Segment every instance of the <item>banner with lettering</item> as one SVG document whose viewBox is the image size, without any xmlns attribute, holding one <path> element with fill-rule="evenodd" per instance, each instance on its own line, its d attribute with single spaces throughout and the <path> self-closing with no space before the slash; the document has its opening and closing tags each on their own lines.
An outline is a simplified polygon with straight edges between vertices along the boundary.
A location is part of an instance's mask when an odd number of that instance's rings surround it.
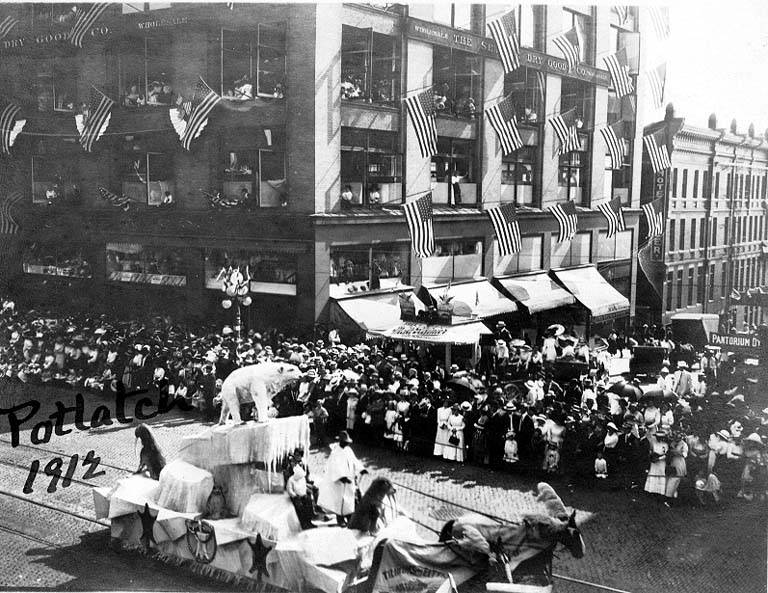
<svg viewBox="0 0 768 593">
<path fill-rule="evenodd" d="M 719 347 L 726 351 L 737 352 L 759 357 L 762 353 L 762 343 L 758 336 L 750 334 L 724 334 L 713 332 L 710 335 L 709 342 L 711 346 Z"/>
<path fill-rule="evenodd" d="M 461 568 L 462 561 L 446 544 L 418 544 L 396 540 L 386 540 L 382 545 L 381 560 L 375 575 L 371 575 L 374 581 L 371 593 L 457 593 L 456 580 L 448 568 Z M 463 566 L 463 572 L 471 570 Z M 467 577 L 462 573 L 460 580 Z"/>
</svg>

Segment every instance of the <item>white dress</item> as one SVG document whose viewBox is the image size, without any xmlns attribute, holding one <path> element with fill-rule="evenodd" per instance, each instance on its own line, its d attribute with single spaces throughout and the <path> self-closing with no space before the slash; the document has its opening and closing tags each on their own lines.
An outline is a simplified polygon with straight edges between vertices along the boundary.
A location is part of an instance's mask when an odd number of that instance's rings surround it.
<svg viewBox="0 0 768 593">
<path fill-rule="evenodd" d="M 449 432 L 449 436 L 454 434 L 459 438 L 459 443 L 455 445 L 448 444 L 443 447 L 443 458 L 447 460 L 462 462 L 464 461 L 464 432 L 465 424 L 463 415 L 455 415 L 451 414 L 448 420 Z"/>
<path fill-rule="evenodd" d="M 433 455 L 439 456 L 443 456 L 445 446 L 448 445 L 448 441 L 450 434 L 450 430 L 441 428 L 443 425 L 447 426 L 451 413 L 451 408 L 443 407 L 437 408 L 437 429 L 434 448 Z"/>
<path fill-rule="evenodd" d="M 664 495 L 666 492 L 666 455 L 668 451 L 668 443 L 658 440 L 654 437 L 649 435 L 648 440 L 651 445 L 651 456 L 657 456 L 658 460 L 650 462 L 649 472 L 645 484 L 644 489 L 647 493 Z"/>
<path fill-rule="evenodd" d="M 342 516 L 351 515 L 355 509 L 355 479 L 364 468 L 350 447 L 342 447 L 337 444 L 332 448 L 328 461 L 325 475 L 319 486 L 318 506 Z M 351 480 L 346 484 L 339 481 L 342 477 Z"/>
</svg>

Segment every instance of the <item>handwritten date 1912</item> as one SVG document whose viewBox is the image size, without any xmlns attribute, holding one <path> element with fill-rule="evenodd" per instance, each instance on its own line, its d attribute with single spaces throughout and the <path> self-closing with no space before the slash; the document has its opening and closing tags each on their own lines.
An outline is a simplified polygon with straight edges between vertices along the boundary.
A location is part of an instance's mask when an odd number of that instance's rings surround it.
<svg viewBox="0 0 768 593">
<path fill-rule="evenodd" d="M 78 454 L 74 454 L 70 458 L 66 471 L 62 476 L 62 468 L 64 464 L 64 460 L 60 457 L 56 457 L 50 460 L 43 469 L 43 473 L 51 478 L 47 490 L 48 494 L 56 492 L 59 482 L 61 482 L 61 487 L 65 488 L 69 486 L 80 462 L 80 458 Z M 87 468 L 82 477 L 84 481 L 107 473 L 104 471 L 96 471 L 100 462 L 100 457 L 95 456 L 95 450 L 90 450 L 82 461 L 82 466 Z M 40 468 L 40 460 L 34 460 L 31 464 L 28 476 L 24 485 L 23 490 L 24 495 L 33 493 L 33 485 Z"/>
</svg>

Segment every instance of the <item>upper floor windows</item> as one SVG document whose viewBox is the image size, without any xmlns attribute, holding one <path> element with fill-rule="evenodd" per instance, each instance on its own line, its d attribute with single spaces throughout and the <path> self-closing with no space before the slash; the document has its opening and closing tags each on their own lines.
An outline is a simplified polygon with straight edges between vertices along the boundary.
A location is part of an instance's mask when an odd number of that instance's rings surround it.
<svg viewBox="0 0 768 593">
<path fill-rule="evenodd" d="M 400 95 L 400 65 L 399 46 L 397 38 L 373 32 L 372 29 L 361 29 L 342 25 L 342 45 L 341 62 L 342 76 L 341 93 L 342 99 L 365 101 L 371 103 L 388 104 L 393 105 Z"/>
<path fill-rule="evenodd" d="M 434 203 L 458 205 L 465 204 L 475 204 L 477 200 L 477 186 L 475 176 L 475 142 L 460 140 L 438 136 L 438 153 L 431 158 L 431 184 Z"/>
<path fill-rule="evenodd" d="M 227 100 L 240 101 L 252 100 L 255 96 L 279 98 L 283 98 L 285 89 L 285 30 L 283 24 L 269 24 L 259 23 L 254 32 L 252 29 L 236 31 L 223 29 L 221 35 L 221 68 L 220 81 L 222 97 Z"/>
<path fill-rule="evenodd" d="M 576 116 L 582 123 L 581 129 L 591 129 L 593 125 L 594 113 L 594 85 L 574 79 L 563 77 L 561 84 L 561 100 L 560 113 L 565 113 L 574 107 L 576 110 Z"/>
<path fill-rule="evenodd" d="M 72 27 L 76 21 L 82 10 L 82 4 L 68 3 L 37 3 L 32 5 L 33 27 L 37 30 L 49 29 L 52 26 Z"/>
<path fill-rule="evenodd" d="M 444 2 L 434 2 L 433 17 L 434 21 L 440 23 L 456 28 L 467 30 L 472 30 L 472 5 L 465 3 L 460 4 Z"/>
<path fill-rule="evenodd" d="M 534 174 L 538 149 L 534 146 L 525 146 L 503 158 L 501 184 L 501 202 L 512 202 L 519 205 L 532 205 L 534 200 Z"/>
<path fill-rule="evenodd" d="M 401 157 L 397 144 L 397 134 L 385 132 L 367 131 L 348 128 L 342 128 L 341 151 L 341 161 L 342 207 L 361 206 L 377 206 L 401 202 Z"/>
<path fill-rule="evenodd" d="M 563 8 L 562 28 L 563 32 L 575 27 L 579 43 L 580 59 L 583 63 L 593 65 L 594 63 L 594 40 L 595 36 L 593 19 L 591 15 L 591 9 L 585 8 L 583 11 L 572 8 Z"/>
<path fill-rule="evenodd" d="M 546 86 L 545 74 L 538 70 L 522 67 L 505 76 L 504 83 L 504 96 L 511 96 L 514 103 L 517 121 L 520 124 L 526 124 L 535 125 L 543 123 L 545 119 L 543 115 L 545 90 Z"/>
<path fill-rule="evenodd" d="M 118 83 L 121 103 L 124 107 L 167 106 L 174 104 L 176 94 L 174 65 L 172 57 L 172 40 L 165 37 L 136 37 L 125 39 L 118 47 Z"/>
<path fill-rule="evenodd" d="M 463 118 L 474 119 L 478 112 L 481 101 L 482 69 L 482 59 L 476 55 L 439 46 L 433 46 L 433 76 L 435 105 L 438 113 L 449 114 Z"/>
<path fill-rule="evenodd" d="M 228 135 L 222 140 L 221 167 L 219 171 L 219 179 L 222 195 L 226 200 L 243 202 L 248 207 L 277 207 L 287 204 L 284 144 L 284 139 L 280 131 L 270 130 L 268 135 L 257 128 L 243 128 L 243 135 Z"/>
<path fill-rule="evenodd" d="M 491 22 L 514 9 L 515 19 L 518 29 L 518 37 L 521 46 L 535 49 L 541 51 L 545 51 L 546 13 L 547 6 L 541 5 L 519 5 L 515 7 L 508 4 L 486 4 L 486 23 Z"/>
<path fill-rule="evenodd" d="M 27 102 L 36 106 L 37 110 L 41 112 L 56 111 L 74 111 L 78 103 L 76 71 L 77 67 L 71 59 L 60 57 L 29 60 L 28 67 L 34 71 L 33 77 L 34 83 L 29 88 L 33 95 L 27 98 Z"/>
</svg>

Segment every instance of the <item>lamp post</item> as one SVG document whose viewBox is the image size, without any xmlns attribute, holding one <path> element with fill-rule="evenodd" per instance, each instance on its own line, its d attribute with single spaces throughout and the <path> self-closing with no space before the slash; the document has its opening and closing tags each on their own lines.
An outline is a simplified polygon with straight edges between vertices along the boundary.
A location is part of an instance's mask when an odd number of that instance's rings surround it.
<svg viewBox="0 0 768 593">
<path fill-rule="evenodd" d="M 246 266 L 245 276 L 241 271 L 239 267 L 235 268 L 230 267 L 229 269 L 222 268 L 219 277 L 223 278 L 222 287 L 225 297 L 221 302 L 222 307 L 226 310 L 235 305 L 235 328 L 236 339 L 238 343 L 241 341 L 241 307 L 247 307 L 251 305 L 252 299 L 249 294 L 250 288 L 250 275 L 249 270 Z"/>
</svg>

